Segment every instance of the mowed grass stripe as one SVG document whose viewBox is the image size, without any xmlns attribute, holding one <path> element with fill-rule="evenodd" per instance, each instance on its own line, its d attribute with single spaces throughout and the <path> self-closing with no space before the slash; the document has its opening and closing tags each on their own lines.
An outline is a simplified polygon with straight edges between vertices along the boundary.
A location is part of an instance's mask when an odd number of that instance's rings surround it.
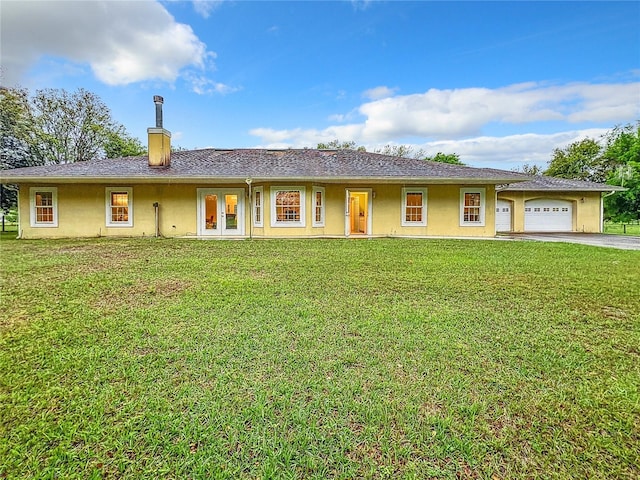
<svg viewBox="0 0 640 480">
<path fill-rule="evenodd" d="M 633 252 L 565 244 L 490 241 L 381 239 L 368 241 L 330 240 L 287 240 L 216 242 L 136 239 L 113 240 L 3 241 L 0 325 L 0 475 L 9 478 L 457 478 L 632 478 L 640 474 L 640 366 L 640 254 Z"/>
</svg>

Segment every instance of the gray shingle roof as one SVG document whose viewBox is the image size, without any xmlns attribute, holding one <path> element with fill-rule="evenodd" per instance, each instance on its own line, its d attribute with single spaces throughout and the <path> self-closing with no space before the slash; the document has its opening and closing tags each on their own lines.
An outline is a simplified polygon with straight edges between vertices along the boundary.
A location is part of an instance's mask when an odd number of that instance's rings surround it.
<svg viewBox="0 0 640 480">
<path fill-rule="evenodd" d="M 170 168 L 149 168 L 146 156 L 115 159 L 102 159 L 63 165 L 49 165 L 4 171 L 0 172 L 0 178 L 4 183 L 57 182 L 111 182 L 136 181 L 170 183 L 181 182 L 236 182 L 251 178 L 256 182 L 263 181 L 310 180 L 329 182 L 356 180 L 386 182 L 409 182 L 428 181 L 434 183 L 476 183 L 499 184 L 525 180 L 529 177 L 517 173 L 494 169 L 477 168 L 413 159 L 402 158 L 367 152 L 343 150 L 292 149 L 284 150 L 240 149 L 228 150 L 205 149 L 199 150 L 172 152 Z"/>
<path fill-rule="evenodd" d="M 627 189 L 619 186 L 576 180 L 545 176 L 534 176 L 528 181 L 508 184 L 510 185 L 502 188 L 498 188 L 499 191 L 601 191 L 622 191 Z"/>
</svg>

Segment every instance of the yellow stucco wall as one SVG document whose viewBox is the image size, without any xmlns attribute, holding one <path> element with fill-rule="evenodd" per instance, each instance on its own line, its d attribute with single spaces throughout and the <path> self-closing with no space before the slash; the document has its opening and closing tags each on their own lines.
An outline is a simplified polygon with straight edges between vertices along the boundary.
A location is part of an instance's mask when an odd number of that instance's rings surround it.
<svg viewBox="0 0 640 480">
<path fill-rule="evenodd" d="M 271 227 L 271 184 L 253 184 L 264 189 L 263 204 L 264 226 L 259 228 L 249 224 L 251 206 L 246 195 L 247 184 L 219 185 L 185 184 L 126 184 L 119 187 L 132 187 L 132 211 L 133 225 L 129 227 L 110 227 L 106 225 L 106 188 L 119 185 L 103 184 L 83 185 L 79 184 L 39 185 L 57 188 L 58 227 L 30 227 L 30 185 L 22 185 L 19 193 L 20 233 L 23 238 L 87 237 L 110 236 L 153 236 L 155 232 L 155 216 L 154 201 L 159 203 L 159 229 L 162 236 L 196 236 L 197 232 L 198 188 L 239 189 L 244 190 L 245 223 L 244 232 L 247 237 L 250 231 L 254 237 L 323 236 L 345 236 L 346 190 L 370 192 L 371 201 L 371 230 L 368 234 L 374 236 L 495 236 L 495 191 L 492 185 L 481 186 L 485 191 L 485 226 L 460 226 L 460 189 L 467 185 L 435 185 L 413 186 L 427 189 L 427 226 L 402 226 L 403 204 L 403 185 L 367 184 L 352 186 L 333 184 L 294 183 L 275 186 L 305 187 L 306 226 L 302 227 Z M 325 191 L 325 227 L 313 227 L 314 201 L 312 193 L 314 186 L 324 187 Z"/>
<path fill-rule="evenodd" d="M 196 234 L 196 188 L 192 185 L 125 185 L 132 188 L 132 205 L 133 227 L 106 227 L 106 188 L 119 185 L 68 185 L 50 185 L 57 187 L 58 209 L 58 228 L 30 227 L 30 202 L 28 185 L 21 186 L 19 194 L 20 234 L 25 238 L 52 237 L 142 236 L 153 236 L 155 232 L 155 215 L 154 202 L 160 202 L 159 226 L 162 234 L 168 236 Z"/>
<path fill-rule="evenodd" d="M 573 214 L 573 220 L 572 231 L 576 232 L 593 233 L 601 232 L 602 219 L 601 218 L 601 192 L 570 192 L 524 191 L 520 192 L 517 191 L 513 192 L 499 192 L 497 196 L 500 200 L 512 201 L 512 232 L 524 232 L 524 214 L 525 202 L 529 200 L 540 199 L 551 199 L 571 201 L 573 206 L 572 210 Z"/>
</svg>

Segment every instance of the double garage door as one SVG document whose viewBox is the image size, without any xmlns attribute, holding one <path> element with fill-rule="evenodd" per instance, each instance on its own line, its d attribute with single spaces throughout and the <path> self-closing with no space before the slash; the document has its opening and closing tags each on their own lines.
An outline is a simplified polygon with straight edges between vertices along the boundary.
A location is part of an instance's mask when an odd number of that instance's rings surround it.
<svg viewBox="0 0 640 480">
<path fill-rule="evenodd" d="M 525 201 L 524 224 L 524 230 L 528 232 L 569 232 L 573 231 L 573 207 L 571 201 L 547 199 L 537 199 Z"/>
</svg>

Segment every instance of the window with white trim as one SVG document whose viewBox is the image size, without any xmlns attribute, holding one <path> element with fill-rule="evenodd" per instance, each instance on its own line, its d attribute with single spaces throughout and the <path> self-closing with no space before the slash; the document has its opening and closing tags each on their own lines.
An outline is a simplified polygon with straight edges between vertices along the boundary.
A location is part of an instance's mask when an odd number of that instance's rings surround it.
<svg viewBox="0 0 640 480">
<path fill-rule="evenodd" d="M 58 227 L 57 198 L 57 187 L 30 187 L 30 225 L 33 227 Z"/>
<path fill-rule="evenodd" d="M 253 203 L 253 223 L 255 227 L 264 227 L 263 219 L 264 215 L 263 208 L 263 195 L 264 197 L 263 187 L 255 187 L 253 190 L 254 194 Z"/>
<path fill-rule="evenodd" d="M 271 199 L 271 227 L 300 227 L 305 226 L 305 187 L 273 187 L 270 189 Z"/>
<path fill-rule="evenodd" d="M 427 223 L 427 189 L 423 188 L 403 188 L 402 193 L 403 202 L 402 207 L 402 215 L 401 222 L 402 226 L 425 226 Z"/>
<path fill-rule="evenodd" d="M 325 227 L 325 191 L 324 187 L 313 187 L 313 202 L 314 208 L 313 227 Z"/>
<path fill-rule="evenodd" d="M 106 225 L 113 227 L 129 227 L 133 226 L 133 216 L 132 187 L 106 187 Z"/>
<path fill-rule="evenodd" d="M 462 188 L 460 191 L 460 226 L 485 226 L 485 188 Z"/>
</svg>

